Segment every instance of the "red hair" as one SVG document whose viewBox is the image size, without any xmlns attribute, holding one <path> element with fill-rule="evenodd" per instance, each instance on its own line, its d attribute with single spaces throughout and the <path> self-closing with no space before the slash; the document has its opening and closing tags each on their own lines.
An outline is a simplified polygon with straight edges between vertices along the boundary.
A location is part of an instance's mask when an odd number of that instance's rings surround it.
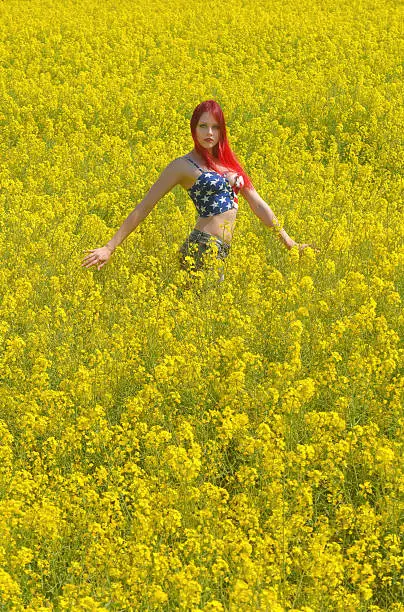
<svg viewBox="0 0 404 612">
<path fill-rule="evenodd" d="M 243 169 L 236 156 L 231 149 L 227 137 L 225 121 L 223 112 L 219 104 L 213 100 L 207 100 L 199 104 L 194 110 L 190 122 L 191 132 L 196 150 L 205 161 L 207 167 L 219 172 L 219 169 L 214 160 L 219 161 L 221 165 L 240 174 L 243 178 L 245 187 L 252 188 L 253 186 L 249 177 Z M 199 144 L 196 137 L 196 128 L 201 115 L 205 112 L 212 113 L 220 127 L 220 137 L 219 141 L 212 150 L 213 155 Z"/>
</svg>

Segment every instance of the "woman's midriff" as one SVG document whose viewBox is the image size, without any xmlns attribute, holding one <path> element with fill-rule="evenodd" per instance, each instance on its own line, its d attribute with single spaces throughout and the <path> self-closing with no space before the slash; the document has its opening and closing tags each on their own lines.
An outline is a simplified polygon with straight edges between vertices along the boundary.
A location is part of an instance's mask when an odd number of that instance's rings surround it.
<svg viewBox="0 0 404 612">
<path fill-rule="evenodd" d="M 218 237 L 226 242 L 231 243 L 235 225 L 237 213 L 237 209 L 232 209 L 223 213 L 208 217 L 198 217 L 195 227 L 197 229 L 208 233 Z"/>
</svg>

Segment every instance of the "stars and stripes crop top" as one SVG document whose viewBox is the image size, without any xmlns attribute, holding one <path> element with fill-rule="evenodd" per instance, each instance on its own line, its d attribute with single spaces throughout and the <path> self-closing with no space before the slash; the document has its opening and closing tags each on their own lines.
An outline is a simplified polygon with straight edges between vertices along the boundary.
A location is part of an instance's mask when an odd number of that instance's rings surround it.
<svg viewBox="0 0 404 612">
<path fill-rule="evenodd" d="M 190 157 L 183 156 L 201 171 L 201 173 L 194 184 L 187 191 L 193 201 L 200 216 L 205 217 L 213 216 L 234 208 L 238 209 L 238 199 L 228 179 L 220 174 L 211 170 L 205 171 L 200 168 Z"/>
</svg>

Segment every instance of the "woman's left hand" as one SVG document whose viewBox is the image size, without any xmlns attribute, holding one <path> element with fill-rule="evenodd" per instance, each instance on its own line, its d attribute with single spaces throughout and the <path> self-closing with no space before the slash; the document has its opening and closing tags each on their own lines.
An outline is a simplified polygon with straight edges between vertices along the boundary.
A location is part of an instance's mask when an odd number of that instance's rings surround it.
<svg viewBox="0 0 404 612">
<path fill-rule="evenodd" d="M 304 249 L 308 247 L 312 248 L 315 252 L 319 253 L 321 251 L 316 246 L 309 244 L 304 244 L 294 243 L 296 244 L 292 246 L 298 246 L 299 254 L 300 255 L 303 251 Z"/>
</svg>

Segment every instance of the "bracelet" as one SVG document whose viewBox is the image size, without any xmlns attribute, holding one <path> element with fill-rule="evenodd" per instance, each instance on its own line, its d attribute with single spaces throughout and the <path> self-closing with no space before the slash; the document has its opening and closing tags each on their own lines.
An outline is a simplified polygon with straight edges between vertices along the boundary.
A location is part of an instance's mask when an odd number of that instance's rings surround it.
<svg viewBox="0 0 404 612">
<path fill-rule="evenodd" d="M 111 253 L 113 253 L 115 249 L 110 249 L 112 248 L 107 245 L 104 246 L 109 250 L 110 250 Z"/>
</svg>

